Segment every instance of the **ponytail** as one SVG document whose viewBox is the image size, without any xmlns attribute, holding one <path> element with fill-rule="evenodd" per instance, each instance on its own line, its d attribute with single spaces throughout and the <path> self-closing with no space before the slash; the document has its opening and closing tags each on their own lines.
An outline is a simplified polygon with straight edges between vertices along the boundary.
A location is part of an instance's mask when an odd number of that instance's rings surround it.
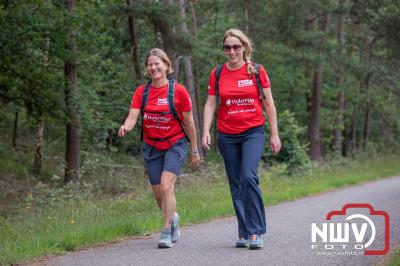
<svg viewBox="0 0 400 266">
<path fill-rule="evenodd" d="M 257 70 L 256 69 L 250 60 L 246 60 L 247 68 L 246 67 L 247 73 L 251 76 L 253 76 L 257 74 Z"/>
</svg>

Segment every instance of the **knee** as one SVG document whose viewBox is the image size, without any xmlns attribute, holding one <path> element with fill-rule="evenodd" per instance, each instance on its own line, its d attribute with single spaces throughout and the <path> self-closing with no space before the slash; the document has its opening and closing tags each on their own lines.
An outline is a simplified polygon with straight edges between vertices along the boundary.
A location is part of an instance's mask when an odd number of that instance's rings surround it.
<svg viewBox="0 0 400 266">
<path fill-rule="evenodd" d="M 257 175 L 251 173 L 247 173 L 246 176 L 245 174 L 241 180 L 242 186 L 248 187 L 249 186 L 258 186 L 259 184 L 259 180 L 257 176 Z"/>
<path fill-rule="evenodd" d="M 162 183 L 160 186 L 160 190 L 162 198 L 163 197 L 170 194 L 171 192 L 172 194 L 172 189 L 173 189 L 172 185 L 168 183 L 164 184 Z"/>
</svg>

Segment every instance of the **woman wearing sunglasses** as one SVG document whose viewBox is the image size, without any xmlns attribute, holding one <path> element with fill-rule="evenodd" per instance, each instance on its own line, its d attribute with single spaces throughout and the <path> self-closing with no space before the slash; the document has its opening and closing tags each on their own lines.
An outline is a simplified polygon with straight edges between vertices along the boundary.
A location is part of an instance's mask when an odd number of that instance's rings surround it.
<svg viewBox="0 0 400 266">
<path fill-rule="evenodd" d="M 202 145 L 209 150 L 211 143 L 210 127 L 218 104 L 217 126 L 218 134 L 218 146 L 224 160 L 226 173 L 228 178 L 232 199 L 238 223 L 238 239 L 235 247 L 247 247 L 251 249 L 263 249 L 263 241 L 261 237 L 266 231 L 265 212 L 257 174 L 258 167 L 264 148 L 265 139 L 264 134 L 265 119 L 263 114 L 262 105 L 265 109 L 271 129 L 271 134 L 269 143 L 274 153 L 279 153 L 281 144 L 278 133 L 276 111 L 266 70 L 261 64 L 258 72 L 251 60 L 252 45 L 251 41 L 242 31 L 235 29 L 226 30 L 222 40 L 224 52 L 228 60 L 220 69 L 220 73 L 216 74 L 218 68 L 214 68 L 211 72 L 208 85 L 208 96 L 204 110 L 204 124 L 202 140 Z M 257 84 L 256 73 L 260 84 L 265 97 L 261 97 Z"/>
<path fill-rule="evenodd" d="M 176 200 L 174 190 L 174 186 L 181 169 L 186 159 L 188 144 L 185 134 L 185 130 L 190 141 L 191 153 L 191 164 L 193 169 L 198 168 L 200 159 L 196 142 L 196 132 L 193 117 L 190 97 L 185 87 L 168 79 L 167 76 L 173 72 L 170 59 L 163 50 L 156 48 L 150 50 L 145 59 L 145 75 L 151 78 L 149 82 L 138 87 L 133 94 L 130 109 L 128 116 L 118 132 L 119 137 L 124 137 L 129 131 L 133 130 L 142 111 L 142 131 L 143 135 L 142 154 L 158 207 L 162 210 L 163 228 L 158 244 L 158 248 L 170 248 L 178 240 L 180 233 L 178 228 L 179 216 L 176 212 Z M 175 84 L 171 88 L 174 96 L 171 100 L 176 108 L 177 117 L 173 117 L 170 108 L 169 84 Z"/>
</svg>

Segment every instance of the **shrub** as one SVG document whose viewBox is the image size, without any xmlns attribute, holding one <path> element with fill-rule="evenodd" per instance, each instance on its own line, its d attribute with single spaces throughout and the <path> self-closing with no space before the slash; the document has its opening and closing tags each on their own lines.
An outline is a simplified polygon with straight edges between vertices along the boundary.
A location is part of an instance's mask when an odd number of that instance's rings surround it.
<svg viewBox="0 0 400 266">
<path fill-rule="evenodd" d="M 281 140 L 282 146 L 281 151 L 275 156 L 270 148 L 266 149 L 263 155 L 263 159 L 266 165 L 269 166 L 278 163 L 284 163 L 288 166 L 286 171 L 288 174 L 292 174 L 296 172 L 302 172 L 308 170 L 311 164 L 308 156 L 306 152 L 307 144 L 303 144 L 300 140 L 304 134 L 305 128 L 300 126 L 294 117 L 295 115 L 286 110 L 282 113 L 279 116 L 278 122 L 279 126 L 279 135 Z M 267 128 L 266 132 L 270 132 L 269 124 L 267 123 Z"/>
</svg>

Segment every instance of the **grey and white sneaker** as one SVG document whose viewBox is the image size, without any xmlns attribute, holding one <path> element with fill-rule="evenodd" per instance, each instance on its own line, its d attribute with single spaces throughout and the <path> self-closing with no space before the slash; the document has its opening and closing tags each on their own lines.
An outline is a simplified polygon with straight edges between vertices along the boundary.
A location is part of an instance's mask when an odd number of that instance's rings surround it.
<svg viewBox="0 0 400 266">
<path fill-rule="evenodd" d="M 158 243 L 158 248 L 169 248 L 173 247 L 173 245 L 171 239 L 171 232 L 170 230 L 166 230 L 164 229 L 161 233 L 160 239 Z"/>
<path fill-rule="evenodd" d="M 261 236 L 257 235 L 251 235 L 249 241 L 249 249 L 255 250 L 258 249 L 262 249 L 263 247 L 263 239 L 262 241 Z"/>
<path fill-rule="evenodd" d="M 173 220 L 171 224 L 171 239 L 172 243 L 174 243 L 178 240 L 180 236 L 180 232 L 178 227 L 179 225 L 180 218 L 178 214 L 178 213 L 175 212 L 174 215 Z"/>
<path fill-rule="evenodd" d="M 245 248 L 249 247 L 249 240 L 246 238 L 240 237 L 242 238 L 239 238 L 236 242 L 236 248 Z"/>
</svg>

